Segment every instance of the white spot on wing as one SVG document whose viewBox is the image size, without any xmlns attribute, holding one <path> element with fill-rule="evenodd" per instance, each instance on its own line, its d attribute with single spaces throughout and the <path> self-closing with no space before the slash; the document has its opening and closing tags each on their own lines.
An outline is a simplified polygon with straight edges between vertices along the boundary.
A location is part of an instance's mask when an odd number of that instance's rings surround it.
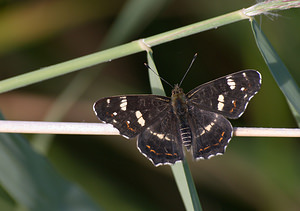
<svg viewBox="0 0 300 211">
<path fill-rule="evenodd" d="M 116 116 L 117 114 L 117 112 L 113 112 L 113 115 Z"/>
<path fill-rule="evenodd" d="M 129 137 L 125 135 L 119 134 L 128 139 L 129 139 Z"/>
<path fill-rule="evenodd" d="M 219 95 L 218 98 L 219 104 L 218 102 L 217 109 L 220 111 L 222 111 L 224 107 L 224 96 L 223 95 Z"/>
<path fill-rule="evenodd" d="M 143 117 L 142 118 L 142 113 L 140 111 L 136 111 L 135 114 L 138 120 L 138 123 L 142 126 L 146 125 L 145 124 L 145 121 Z"/>
<path fill-rule="evenodd" d="M 227 85 L 231 88 L 229 89 L 234 90 L 236 88 L 236 84 L 234 80 L 230 78 L 227 79 Z"/>
<path fill-rule="evenodd" d="M 206 131 L 210 131 L 213 126 L 215 123 L 212 122 L 212 123 L 206 126 L 205 129 Z"/>
<path fill-rule="evenodd" d="M 126 97 L 120 97 L 121 100 L 122 98 L 120 105 L 120 107 L 122 111 L 126 111 L 127 107 L 127 101 Z"/>
<path fill-rule="evenodd" d="M 201 130 L 203 131 L 200 133 L 200 135 L 201 137 L 204 133 L 205 135 L 205 130 Z"/>
<path fill-rule="evenodd" d="M 157 137 L 162 140 L 163 139 L 168 141 L 172 141 L 171 140 L 169 137 L 165 136 L 165 134 L 160 133 L 156 133 L 152 131 L 149 131 L 151 134 Z"/>
<path fill-rule="evenodd" d="M 107 104 L 110 104 L 110 99 L 109 98 L 106 100 Z"/>
<path fill-rule="evenodd" d="M 153 133 L 155 134 L 153 135 L 156 135 L 159 139 L 163 139 L 164 138 L 164 134 Z"/>
<path fill-rule="evenodd" d="M 219 101 L 217 108 L 219 111 L 222 111 L 224 107 L 224 103 L 220 102 Z"/>
<path fill-rule="evenodd" d="M 136 111 L 135 114 L 138 119 L 142 117 L 142 113 L 140 111 Z"/>
<path fill-rule="evenodd" d="M 95 114 L 97 115 L 97 112 L 95 106 L 96 108 L 96 103 L 97 103 L 96 101 L 93 105 L 93 109 Z"/>
<path fill-rule="evenodd" d="M 218 98 L 219 103 L 220 102 L 224 102 L 224 96 L 223 95 L 219 95 Z"/>
</svg>

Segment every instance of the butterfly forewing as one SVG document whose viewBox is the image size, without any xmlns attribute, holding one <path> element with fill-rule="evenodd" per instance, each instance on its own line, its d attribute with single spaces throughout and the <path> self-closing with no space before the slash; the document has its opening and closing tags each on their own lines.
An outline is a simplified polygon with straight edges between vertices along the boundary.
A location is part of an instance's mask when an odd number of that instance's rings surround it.
<svg viewBox="0 0 300 211">
<path fill-rule="evenodd" d="M 149 126 L 153 124 L 165 111 L 170 110 L 170 98 L 162 96 L 150 95 L 130 95 L 126 96 L 119 96 L 103 98 L 97 101 L 94 105 L 94 110 L 99 119 L 104 122 L 112 124 L 116 128 L 118 129 L 121 135 L 127 138 L 133 138 L 139 134 Z"/>
<path fill-rule="evenodd" d="M 261 84 L 261 77 L 260 73 L 254 70 L 246 70 L 228 75 L 209 82 L 199 86 L 187 93 L 188 102 L 204 110 L 210 111 L 214 112 L 219 113 L 229 118 L 237 118 L 241 116 L 245 110 L 248 103 L 251 98 L 259 91 Z"/>
</svg>

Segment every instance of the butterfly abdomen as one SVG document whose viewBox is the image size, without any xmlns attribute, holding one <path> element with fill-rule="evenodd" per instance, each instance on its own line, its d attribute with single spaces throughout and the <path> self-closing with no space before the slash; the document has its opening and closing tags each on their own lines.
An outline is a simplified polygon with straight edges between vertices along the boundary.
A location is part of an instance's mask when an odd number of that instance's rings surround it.
<svg viewBox="0 0 300 211">
<path fill-rule="evenodd" d="M 177 118 L 179 123 L 179 131 L 182 143 L 185 147 L 189 150 L 191 146 L 192 136 L 191 129 L 188 123 L 188 107 L 185 94 L 184 93 L 182 89 L 177 86 L 179 85 L 175 85 L 175 87 L 172 93 L 172 103 L 173 111 Z"/>
<path fill-rule="evenodd" d="M 191 146 L 192 137 L 191 132 L 191 130 L 189 126 L 185 124 L 181 124 L 180 127 L 180 133 L 183 145 L 188 149 L 186 150 L 189 150 Z"/>
</svg>

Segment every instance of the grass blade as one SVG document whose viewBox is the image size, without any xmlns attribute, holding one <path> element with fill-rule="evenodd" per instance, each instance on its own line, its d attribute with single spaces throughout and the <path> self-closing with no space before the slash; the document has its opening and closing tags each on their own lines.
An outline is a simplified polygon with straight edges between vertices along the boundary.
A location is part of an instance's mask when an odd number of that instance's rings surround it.
<svg viewBox="0 0 300 211">
<path fill-rule="evenodd" d="M 293 112 L 294 118 L 299 119 L 300 109 L 300 90 L 298 86 L 289 72 L 287 68 L 282 61 L 274 49 L 269 41 L 260 28 L 254 18 L 251 22 L 252 29 L 258 47 L 276 82 L 281 90 L 285 96 Z"/>
</svg>

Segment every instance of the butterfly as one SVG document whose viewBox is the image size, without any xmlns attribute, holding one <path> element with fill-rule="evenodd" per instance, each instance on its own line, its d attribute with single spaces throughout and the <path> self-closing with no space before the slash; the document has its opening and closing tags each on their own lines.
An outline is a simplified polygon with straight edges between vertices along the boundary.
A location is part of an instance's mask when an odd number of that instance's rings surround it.
<svg viewBox="0 0 300 211">
<path fill-rule="evenodd" d="M 259 90 L 261 86 L 261 74 L 255 70 L 243 70 L 214 80 L 201 85 L 193 89 L 186 94 L 180 86 L 175 84 L 171 97 L 147 94 L 148 95 L 129 95 L 106 97 L 98 100 L 93 107 L 98 118 L 103 122 L 111 124 L 117 129 L 122 136 L 129 139 L 137 136 L 137 147 L 141 153 L 145 156 L 156 166 L 167 164 L 173 164 L 184 159 L 184 147 L 191 152 L 194 159 L 207 159 L 217 155 L 224 154 L 226 148 L 232 136 L 233 130 L 231 123 L 225 117 L 232 119 L 237 119 L 243 114 L 249 101 Z"/>
</svg>

